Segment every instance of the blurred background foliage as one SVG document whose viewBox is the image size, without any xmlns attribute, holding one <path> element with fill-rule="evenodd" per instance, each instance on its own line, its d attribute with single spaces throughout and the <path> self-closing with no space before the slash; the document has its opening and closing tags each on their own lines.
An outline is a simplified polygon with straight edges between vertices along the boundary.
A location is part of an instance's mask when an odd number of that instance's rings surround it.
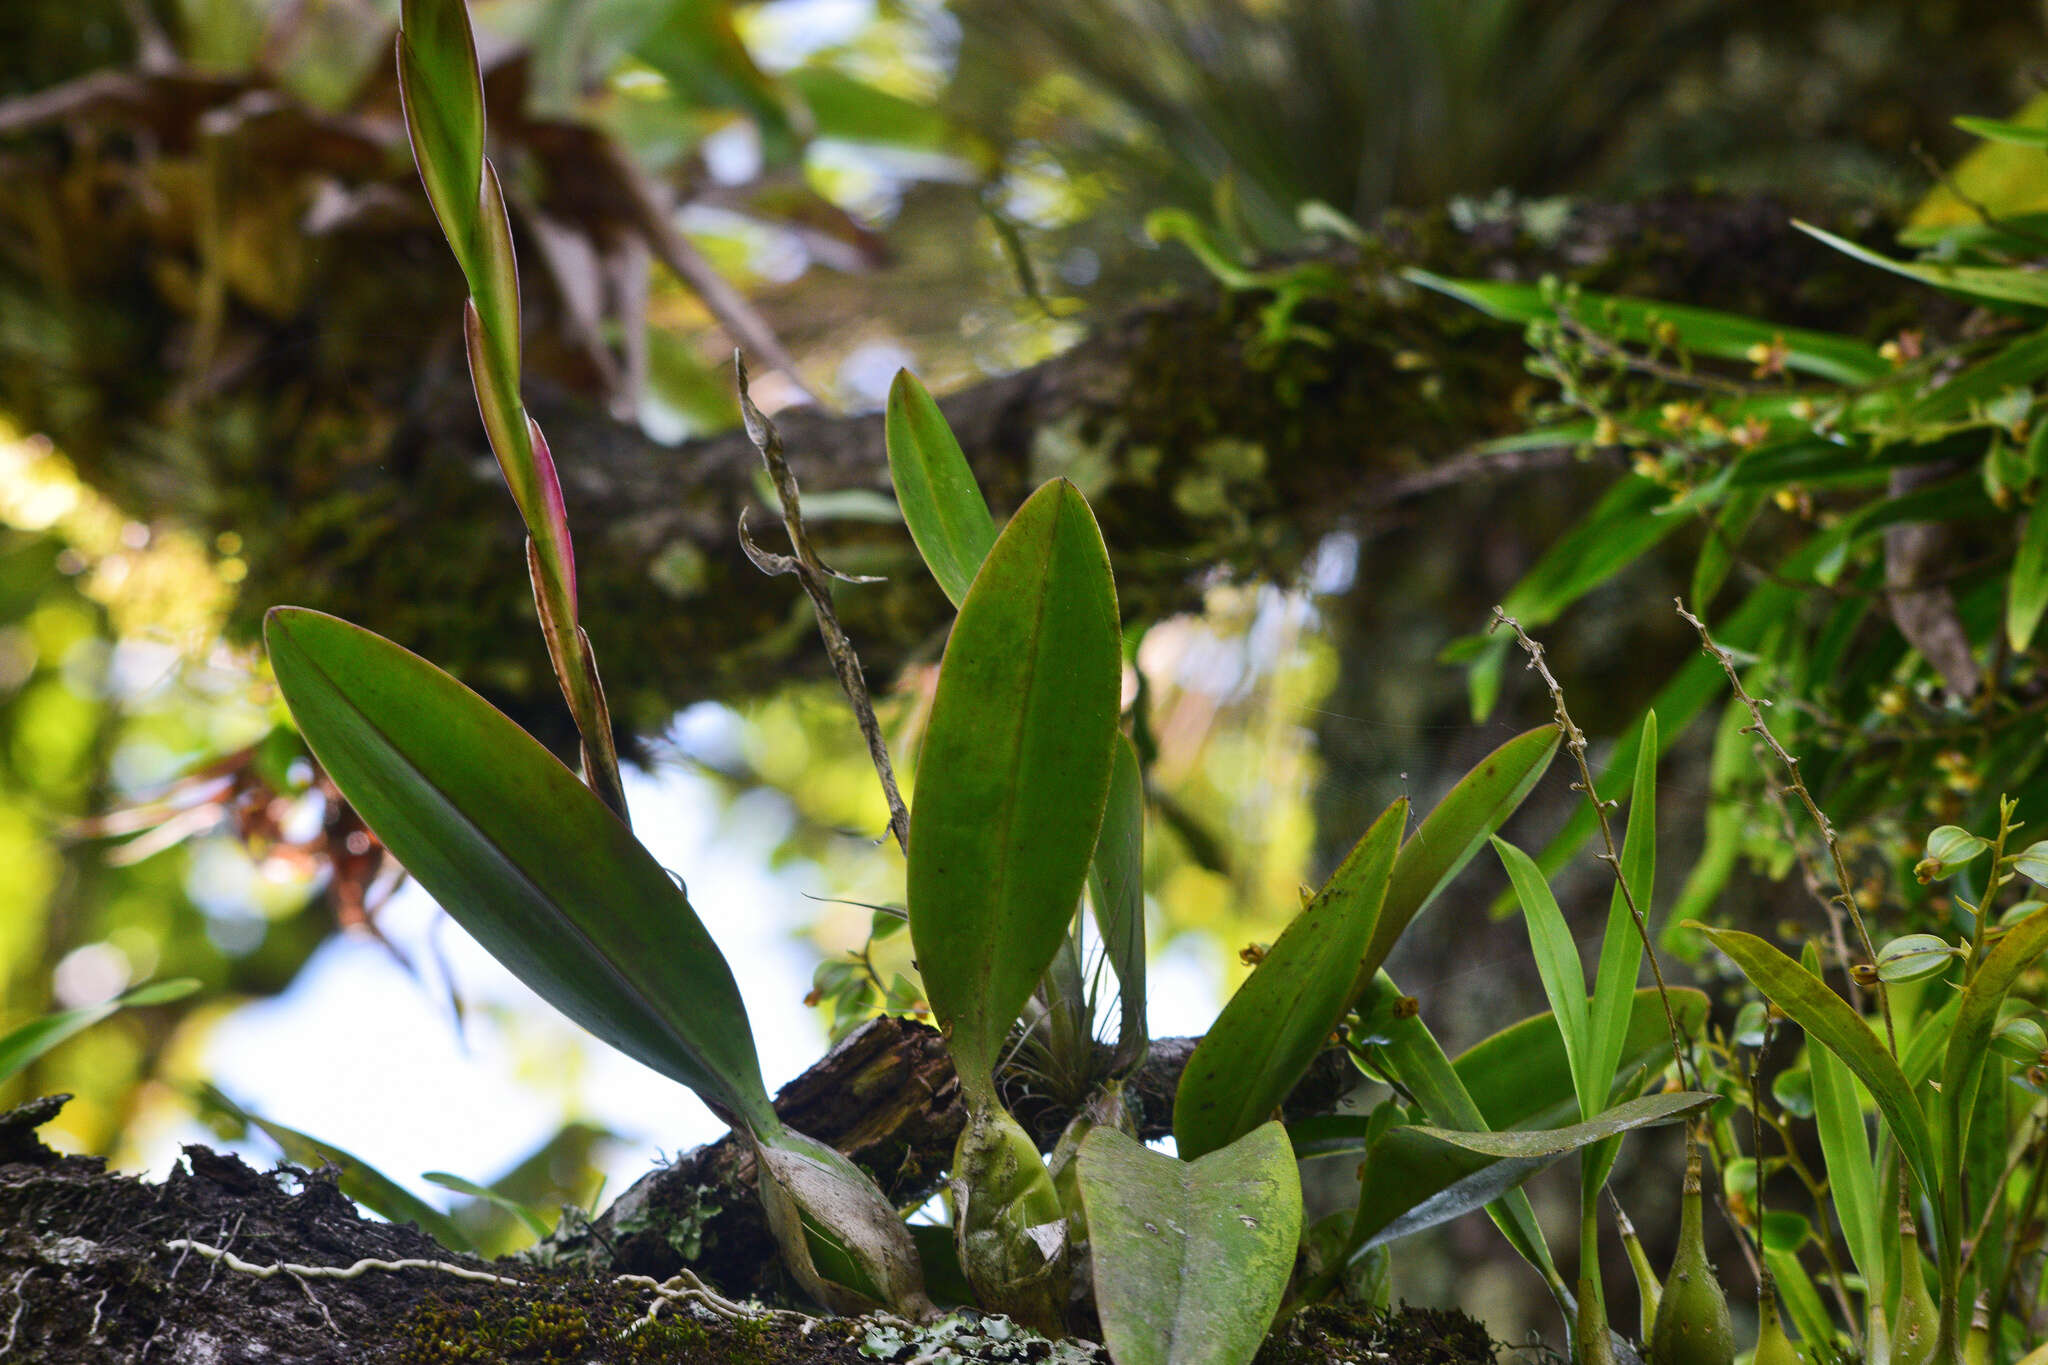
<svg viewBox="0 0 2048 1365">
<path fill-rule="evenodd" d="M 735 339 L 771 360 L 756 397 L 872 409 L 904 363 L 940 391 L 1039 362 L 1124 306 L 1203 283 L 1187 252 L 1157 250 L 1141 226 L 1154 209 L 1183 207 L 1259 253 L 1302 251 L 1295 207 L 1317 198 L 1356 218 L 1456 200 L 1468 216 L 1501 211 L 1494 194 L 1623 196 L 1694 184 L 1854 201 L 1897 215 L 1966 144 L 1952 115 L 2007 112 L 2032 93 L 2048 41 L 2040 5 L 2012 0 L 1653 0 L 1066 0 L 483 0 L 474 6 L 525 268 L 550 280 L 530 320 L 534 371 L 665 443 L 724 429 L 736 418 L 723 364 Z M 373 940 L 393 872 L 317 787 L 248 648 L 223 628 L 234 608 L 270 601 L 249 563 L 372 531 L 405 467 L 386 467 L 413 371 L 459 365 L 438 328 L 460 305 L 405 158 L 388 61 L 397 0 L 74 0 L 4 6 L 0 27 L 0 1024 L 108 996 L 137 979 L 193 975 L 201 995 L 119 1016 L 56 1050 L 0 1093 L 76 1092 L 58 1137 L 131 1166 L 160 1161 L 202 1110 L 221 1131 L 247 1133 L 246 1119 L 194 1099 L 219 1022 L 282 991 L 335 933 Z M 1547 702 L 1518 691 L 1489 726 L 1471 725 L 1457 675 L 1434 662 L 1605 481 L 1562 476 L 1504 526 L 1442 515 L 1330 538 L 1297 584 L 1215 583 L 1201 615 L 1147 624 L 1131 662 L 1156 755 L 1147 887 L 1160 953 L 1202 992 L 1227 991 L 1244 945 L 1270 937 L 1371 811 L 1406 789 L 1421 803 Z M 640 719 L 646 763 L 716 792 L 719 824 L 765 850 L 792 934 L 818 964 L 850 963 L 867 945 L 874 906 L 901 900 L 901 865 L 874 850 L 884 811 L 837 698 L 799 685 Z M 1683 638 L 1642 618 L 1689 569 L 1676 554 L 1581 602 L 1555 653 L 1589 726 L 1639 705 Z M 1406 979 L 1488 1005 L 1442 1030 L 1453 1047 L 1537 1003 L 1535 982 L 1501 978 L 1518 934 L 1446 910 L 1404 950 Z M 537 1207 L 592 1199 L 606 1137 L 570 1111 L 556 1134 L 501 1189 Z M 920 666 L 885 683 L 884 722 L 911 753 L 932 679 Z M 1669 770 L 1674 849 L 1707 799 L 1703 736 Z M 524 1240 L 514 1215 L 476 1199 L 457 1212 L 476 1244 L 496 1250 Z M 860 971 L 820 977 L 818 1032 L 865 1009 Z M 901 936 L 874 945 L 877 996 L 909 971 Z M 461 591 L 402 584 L 417 612 L 462 617 Z M 438 1002 L 448 979 L 396 942 L 386 947 Z M 247 486 L 308 509 L 287 522 L 253 516 Z M 817 503 L 821 520 L 889 515 L 852 497 Z M 683 556 L 664 569 L 687 590 L 703 570 Z M 458 565 L 471 546 L 452 524 L 445 557 Z"/>
</svg>

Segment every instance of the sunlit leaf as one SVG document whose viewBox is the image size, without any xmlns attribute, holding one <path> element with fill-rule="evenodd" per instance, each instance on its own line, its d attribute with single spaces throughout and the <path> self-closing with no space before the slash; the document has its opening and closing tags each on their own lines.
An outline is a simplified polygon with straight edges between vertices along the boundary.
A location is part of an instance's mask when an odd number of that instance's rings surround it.
<svg viewBox="0 0 2048 1365">
<path fill-rule="evenodd" d="M 1118 615 L 1106 551 L 1091 511 L 1072 483 L 1054 479 L 1032 495 L 997 539 L 963 604 L 944 657 L 919 768 L 906 874 L 911 934 L 933 1012 L 948 1029 L 956 1068 L 969 1092 L 993 1090 L 992 1069 L 1006 1034 L 1060 945 L 1076 906 L 1101 823 L 1113 766 L 1121 671 Z"/>
<path fill-rule="evenodd" d="M 518 978 L 588 1031 L 763 1132 L 778 1127 L 762 1083 L 746 1013 L 728 965 L 677 884 L 597 797 L 538 743 L 461 683 L 411 652 L 334 617 L 296 608 L 275 608 L 266 617 L 265 637 L 279 685 L 313 753 L 371 829 L 444 909 Z"/>
<path fill-rule="evenodd" d="M 927 566 L 954 605 L 959 607 L 997 536 L 996 526 L 955 436 L 927 389 L 907 370 L 901 370 L 892 384 L 886 409 L 885 436 L 891 475 L 905 522 Z"/>
<path fill-rule="evenodd" d="M 175 978 L 138 985 L 103 1003 L 44 1014 L 0 1035 L 0 1082 L 4 1082 L 74 1036 L 126 1008 L 151 1006 L 180 999 L 199 989 L 200 983 L 193 978 Z"/>
<path fill-rule="evenodd" d="M 1079 1159 L 1080 1185 L 1090 1228 L 1096 1298 L 1104 1339 L 1118 1365 L 1244 1365 L 1256 1355 L 1284 1294 L 1295 1259 L 1302 1218 L 1301 1192 L 1293 1153 L 1279 1123 L 1268 1123 L 1192 1163 L 1167 1157 L 1108 1127 L 1099 1127 L 1083 1142 Z"/>
<path fill-rule="evenodd" d="M 1368 829 L 1316 897 L 1293 919 L 1211 1025 L 1182 1072 L 1174 1107 L 1174 1134 L 1180 1155 L 1192 1159 L 1229 1145 L 1268 1119 L 1325 1045 L 1345 1011 L 1355 969 L 1381 909 L 1409 806 L 1404 798 L 1393 803 Z"/>
</svg>

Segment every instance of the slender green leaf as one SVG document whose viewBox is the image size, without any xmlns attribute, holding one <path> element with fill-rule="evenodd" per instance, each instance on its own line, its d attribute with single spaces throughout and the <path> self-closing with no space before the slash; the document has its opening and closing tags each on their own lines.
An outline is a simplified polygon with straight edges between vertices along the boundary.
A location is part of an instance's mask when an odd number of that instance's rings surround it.
<svg viewBox="0 0 2048 1365">
<path fill-rule="evenodd" d="M 1454 1068 L 1490 1129 L 1547 1128 L 1570 1122 L 1576 1111 L 1576 1096 L 1562 1037 L 1552 1014 L 1546 1011 L 1518 1022 L 1473 1045 L 1454 1060 Z M 1632 992 L 1632 1006 L 1617 1069 L 1622 1076 L 1646 1066 L 1660 1072 L 1671 1063 L 1669 1027 L 1658 991 L 1651 986 Z M 1669 992 L 1673 1015 L 1685 1036 L 1697 1036 L 1707 1019 L 1709 1002 L 1702 991 L 1676 987 Z"/>
<path fill-rule="evenodd" d="M 1545 725 L 1517 735 L 1489 754 L 1450 790 L 1403 844 L 1396 859 L 1386 896 L 1351 991 L 1353 1001 L 1363 997 L 1405 929 L 1467 865 L 1487 839 L 1520 805 L 1547 770 L 1561 740 L 1556 725 Z"/>
<path fill-rule="evenodd" d="M 1287 927 L 1212 1024 L 1181 1073 L 1174 1109 L 1174 1130 L 1178 1151 L 1190 1160 L 1227 1146 L 1268 1119 L 1328 1041 L 1345 1011 L 1355 969 L 1379 915 L 1407 815 L 1407 801 L 1395 801 L 1367 830 L 1322 890 Z"/>
<path fill-rule="evenodd" d="M 1868 1089 L 1897 1140 L 1914 1175 L 1931 1200 L 1941 1191 L 1940 1167 L 1931 1133 L 1904 1074 L 1867 1023 L 1819 978 L 1760 937 L 1735 930 L 1695 924 L 1781 1010 L 1844 1063 Z"/>
<path fill-rule="evenodd" d="M 1799 1344 L 1805 1353 L 1801 1358 L 1817 1365 L 1827 1365 L 1840 1357 L 1834 1345 L 1836 1333 L 1833 1316 L 1796 1253 L 1766 1246 L 1764 1254 L 1782 1296 L 1786 1311 L 1801 1339 Z"/>
<path fill-rule="evenodd" d="M 1555 1129 L 1491 1131 L 1469 1131 L 1418 1125 L 1413 1130 L 1424 1136 L 1476 1154 L 1507 1159 L 1524 1159 L 1559 1156 L 1639 1128 L 1668 1124 L 1695 1113 L 1714 1103 L 1719 1097 L 1709 1092 L 1678 1091 L 1648 1096 L 1614 1105 L 1593 1119 Z"/>
<path fill-rule="evenodd" d="M 1384 1039 L 1378 1054 L 1417 1102 L 1426 1118 L 1436 1125 L 1470 1131 L 1486 1129 L 1488 1123 L 1439 1044 L 1418 1015 L 1398 1006 L 1403 997 L 1392 979 L 1382 970 L 1376 976 L 1370 996 L 1359 1006 L 1372 1033 Z M 1488 1212 L 1511 1246 L 1537 1271 L 1555 1294 L 1563 1286 L 1527 1194 L 1512 1186 L 1487 1205 Z"/>
<path fill-rule="evenodd" d="M 487 1187 L 450 1172 L 430 1171 L 423 1174 L 422 1178 L 431 1183 L 496 1207 L 513 1216 L 537 1239 L 543 1239 L 549 1235 L 549 1227 L 537 1211 L 527 1205 L 503 1195 Z"/>
<path fill-rule="evenodd" d="M 1755 319 L 1698 307 L 1582 291 L 1573 305 L 1574 316 L 1586 325 L 1639 345 L 1654 342 L 1660 325 L 1669 323 L 1688 349 L 1702 355 L 1737 361 L 1750 360 L 1753 347 L 1783 345 L 1785 368 L 1846 384 L 1864 383 L 1883 376 L 1890 368 L 1874 349 L 1849 337 L 1803 329 L 1778 327 Z M 1404 279 L 1461 300 L 1496 318 L 1510 322 L 1554 321 L 1559 315 L 1556 304 L 1539 285 L 1506 282 L 1450 279 L 1412 268 L 1403 272 Z"/>
<path fill-rule="evenodd" d="M 1525 853 L 1495 836 L 1492 841 L 1523 910 L 1536 966 L 1563 1038 L 1581 1118 L 1589 1118 L 1603 1107 L 1613 1076 L 1598 1077 L 1592 1073 L 1592 1040 L 1583 967 L 1571 932 L 1541 872 Z"/>
<path fill-rule="evenodd" d="M 2034 148 L 2048 148 L 2048 127 L 1974 116 L 1959 116 L 1953 120 L 1956 127 L 1987 140 Z"/>
<path fill-rule="evenodd" d="M 2048 278 L 2036 273 L 2008 268 L 1957 265 L 1934 262 L 1907 262 L 1891 258 L 1812 225 L 1794 219 L 1794 227 L 1864 263 L 1937 287 L 1986 301 L 2048 308 Z"/>
<path fill-rule="evenodd" d="M 257 1128 L 281 1149 L 286 1160 L 309 1170 L 331 1165 L 341 1172 L 336 1184 L 344 1195 L 392 1222 L 411 1222 L 450 1250 L 474 1252 L 472 1243 L 449 1218 L 367 1162 L 344 1149 L 247 1110 L 211 1085 L 201 1084 L 196 1095 L 202 1110 L 217 1112 L 239 1126 Z"/>
<path fill-rule="evenodd" d="M 1958 1169 L 1966 1148 L 1978 1089 L 2001 1005 L 2016 980 L 2048 949 L 2048 910 L 2036 912 L 2007 930 L 1986 952 L 1964 989 L 1954 1027 L 1949 1034 L 1943 1069 L 1942 1091 L 1947 1125 L 1947 1156 L 1952 1169 Z"/>
<path fill-rule="evenodd" d="M 901 370 L 892 384 L 886 409 L 885 428 L 888 462 L 903 518 L 927 566 L 955 606 L 959 607 L 997 536 L 996 526 L 957 440 L 928 390 L 907 370 Z"/>
<path fill-rule="evenodd" d="M 193 978 L 175 978 L 138 985 L 103 1003 L 48 1013 L 26 1022 L 0 1036 L 0 1082 L 4 1082 L 74 1036 L 126 1008 L 151 1006 L 180 999 L 199 989 L 200 983 Z"/>
<path fill-rule="evenodd" d="M 628 1055 L 692 1088 L 724 1112 L 764 1132 L 779 1126 L 763 1087 L 746 1012 L 728 965 L 675 880 L 571 772 L 516 725 L 456 680 L 411 652 L 334 617 L 296 608 L 275 608 L 266 617 L 265 636 L 278 683 L 310 748 L 352 806 L 429 894 L 512 973 L 578 1024 Z"/>
<path fill-rule="evenodd" d="M 1102 820 L 1113 766 L 1121 673 L 1118 614 L 1106 550 L 1088 505 L 1071 482 L 1050 480 L 1027 500 L 991 549 L 962 606 L 944 657 L 919 769 L 908 857 L 907 886 L 911 934 L 933 1012 L 949 1032 L 956 1068 L 970 1093 L 992 1092 L 992 1070 L 1004 1037 L 1056 952 L 1074 913 Z"/>
<path fill-rule="evenodd" d="M 1144 908 L 1143 845 L 1145 802 L 1142 774 L 1132 741 L 1119 732 L 1103 822 L 1089 870 L 1090 901 L 1109 963 L 1118 981 L 1120 1011 L 1118 1045 L 1111 1069 L 1120 1072 L 1139 1064 L 1146 1045 L 1146 932 Z"/>
<path fill-rule="evenodd" d="M 2008 580 L 2008 595 L 2005 624 L 2009 643 L 2015 653 L 2024 653 L 2030 646 L 2044 611 L 2048 611 L 2048 506 L 2038 504 L 2028 515 Z"/>
<path fill-rule="evenodd" d="M 1106 1126 L 1091 1131 L 1079 1151 L 1079 1181 L 1090 1231 L 1096 1299 L 1105 1341 L 1118 1365 L 1246 1365 L 1257 1354 L 1281 1302 L 1294 1264 L 1302 1219 L 1301 1186 L 1285 1132 L 1278 1123 L 1268 1123 L 1192 1163 L 1167 1157 Z"/>
<path fill-rule="evenodd" d="M 1640 931 L 1619 882 L 1611 894 L 1609 913 L 1598 964 L 1593 997 L 1589 1005 L 1589 1069 L 1596 1082 L 1596 1105 L 1604 1103 L 1619 1064 L 1633 1015 L 1635 991 L 1644 949 L 1643 934 L 1651 918 L 1656 866 L 1656 766 L 1660 747 L 1655 709 L 1646 714 L 1640 734 L 1635 775 L 1621 857 L 1621 870 L 1645 924 Z"/>
<path fill-rule="evenodd" d="M 482 169 L 485 120 L 482 85 L 465 0 L 404 0 L 398 46 L 399 89 L 410 140 L 428 198 L 466 273 L 470 267 Z"/>
</svg>

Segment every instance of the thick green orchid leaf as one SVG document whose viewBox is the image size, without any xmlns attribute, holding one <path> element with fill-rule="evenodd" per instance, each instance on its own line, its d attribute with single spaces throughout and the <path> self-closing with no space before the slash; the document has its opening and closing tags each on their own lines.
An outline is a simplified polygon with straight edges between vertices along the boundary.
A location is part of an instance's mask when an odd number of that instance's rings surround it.
<svg viewBox="0 0 2048 1365">
<path fill-rule="evenodd" d="M 175 978 L 138 985 L 103 1003 L 48 1013 L 26 1022 L 0 1036 L 0 1082 L 4 1082 L 74 1036 L 126 1008 L 151 1006 L 180 999 L 199 989 L 200 982 L 191 978 Z"/>
<path fill-rule="evenodd" d="M 2013 984 L 2048 948 L 2048 910 L 2038 910 L 2013 926 L 1988 949 L 1962 992 L 1960 1009 L 1948 1038 L 1942 1083 L 1947 1139 L 1945 1153 L 1950 1169 L 1960 1171 L 1976 1100 L 1999 1011 Z"/>
<path fill-rule="evenodd" d="M 1869 1091 L 1896 1138 L 1912 1172 L 1930 1199 L 1937 1198 L 1943 1185 L 1933 1136 L 1903 1072 L 1868 1024 L 1819 978 L 1760 937 L 1739 931 L 1694 924 L 1731 959 L 1771 1002 L 1807 1032 L 1810 1041 L 1818 1042 L 1841 1060 Z"/>
<path fill-rule="evenodd" d="M 1937 287 L 1989 302 L 2048 308 L 2048 278 L 2021 269 L 1896 260 L 1795 218 L 1793 226 L 1861 262 Z"/>
<path fill-rule="evenodd" d="M 1119 1033 L 1111 1071 L 1121 1075 L 1141 1063 L 1148 1043 L 1146 1016 L 1146 933 L 1144 907 L 1143 850 L 1145 803 L 1142 774 L 1133 743 L 1119 732 L 1104 817 L 1088 875 L 1090 901 L 1107 958 L 1119 984 Z"/>
<path fill-rule="evenodd" d="M 1355 969 L 1380 912 L 1408 812 L 1404 798 L 1391 805 L 1364 834 L 1322 890 L 1287 927 L 1216 1018 L 1183 1069 L 1174 1106 L 1174 1133 L 1179 1154 L 1191 1160 L 1227 1146 L 1268 1120 L 1320 1051 L 1345 1012 Z"/>
<path fill-rule="evenodd" d="M 676 881 L 570 771 L 502 714 L 446 673 L 389 641 L 336 618 L 299 608 L 275 608 L 266 617 L 265 635 L 278 683 L 311 750 L 352 806 L 421 885 L 508 970 L 578 1024 L 626 1054 L 692 1088 L 727 1117 L 763 1133 L 779 1128 L 762 1083 L 746 1012 L 730 969 Z"/>
<path fill-rule="evenodd" d="M 959 607 L 997 536 L 996 525 L 956 438 L 929 392 L 907 369 L 895 376 L 887 403 L 885 425 L 887 456 L 902 516 L 928 568 L 954 605 Z"/>
<path fill-rule="evenodd" d="M 1599 1080 L 1594 1110 L 1603 1104 L 1621 1059 L 1633 1015 L 1634 994 L 1644 950 L 1644 937 L 1618 882 L 1610 896 L 1609 914 L 1598 961 L 1594 991 L 1588 1006 L 1588 1061 L 1591 1074 Z M 1660 747 L 1656 712 L 1646 714 L 1640 736 L 1636 769 L 1621 857 L 1621 872 L 1647 931 L 1651 916 L 1656 866 L 1656 766 Z"/>
<path fill-rule="evenodd" d="M 1374 978 L 1372 994 L 1359 1006 L 1364 1033 L 1376 1040 L 1376 1053 L 1433 1124 L 1468 1131 L 1486 1130 L 1488 1122 L 1420 1015 L 1401 1003 L 1406 998 L 1383 970 Z M 1511 1246 L 1543 1277 L 1555 1297 L 1567 1294 L 1527 1194 L 1510 1184 L 1486 1209 Z"/>
<path fill-rule="evenodd" d="M 1659 342 L 1659 328 L 1668 323 L 1688 350 L 1732 362 L 1751 360 L 1758 346 L 1782 348 L 1784 368 L 1847 384 L 1865 383 L 1885 376 L 1891 368 L 1875 349 L 1849 336 L 1777 326 L 1756 319 L 1699 307 L 1582 291 L 1573 302 L 1574 315 L 1584 324 L 1635 344 Z M 1456 298 L 1502 321 L 1517 323 L 1556 321 L 1559 303 L 1539 285 L 1493 281 L 1448 279 L 1416 268 L 1402 273 L 1411 282 Z"/>
<path fill-rule="evenodd" d="M 1516 736 L 1492 752 L 1455 785 L 1404 842 L 1397 856 L 1384 902 L 1352 988 L 1352 1001 L 1363 998 L 1403 931 L 1463 869 L 1490 836 L 1515 811 L 1544 774 L 1561 740 L 1556 725 L 1545 725 Z"/>
<path fill-rule="evenodd" d="M 1078 1176 L 1090 1231 L 1096 1300 L 1106 1343 L 1117 1365 L 1246 1365 L 1257 1353 L 1281 1302 L 1294 1264 L 1302 1220 L 1301 1189 L 1293 1155 L 1281 1125 L 1270 1122 L 1191 1163 L 1165 1156 L 1108 1127 L 1096 1128 L 1082 1144 Z"/>
<path fill-rule="evenodd" d="M 948 1030 L 956 1069 L 969 1093 L 993 1099 L 992 1071 L 1004 1038 L 1058 949 L 1077 904 L 1102 821 L 1113 764 L 1122 672 L 1117 608 L 1106 549 L 1088 504 L 1072 484 L 1060 478 L 1044 485 L 1020 508 L 990 551 L 960 611 L 944 657 L 918 772 L 907 865 L 908 920 L 932 1012 Z"/>
<path fill-rule="evenodd" d="M 202 1083 L 194 1094 L 201 1112 L 222 1117 L 241 1131 L 255 1127 L 279 1147 L 287 1161 L 309 1170 L 331 1165 L 340 1172 L 336 1185 L 345 1196 L 394 1223 L 409 1222 L 453 1251 L 472 1252 L 477 1248 L 452 1220 L 369 1163 L 346 1150 L 249 1111 L 211 1085 Z"/>
<path fill-rule="evenodd" d="M 1622 1102 L 1593 1120 L 1555 1129 L 1473 1132 L 1419 1125 L 1393 1128 L 1370 1147 L 1362 1167 L 1364 1186 L 1352 1237 L 1359 1252 L 1443 1223 L 1500 1200 L 1534 1175 L 1573 1152 L 1641 1128 L 1670 1124 L 1710 1106 L 1717 1096 L 1695 1092 L 1673 1092 Z"/>
<path fill-rule="evenodd" d="M 1612 1083 L 1612 1072 L 1600 1077 L 1592 1074 L 1591 1033 L 1584 972 L 1571 931 L 1543 875 L 1527 854 L 1497 837 L 1492 841 L 1524 912 L 1533 958 L 1562 1037 L 1582 1118 L 1589 1118 L 1601 1108 Z"/>
</svg>

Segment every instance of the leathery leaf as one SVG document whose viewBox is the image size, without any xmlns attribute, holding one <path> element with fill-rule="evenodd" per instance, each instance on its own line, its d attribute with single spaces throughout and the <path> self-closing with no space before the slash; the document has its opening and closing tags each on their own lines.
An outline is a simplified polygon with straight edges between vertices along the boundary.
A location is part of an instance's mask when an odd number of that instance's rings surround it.
<svg viewBox="0 0 2048 1365">
<path fill-rule="evenodd" d="M 1174 1133 L 1180 1155 L 1191 1160 L 1228 1145 L 1267 1120 L 1321 1050 L 1344 1012 L 1357 963 L 1379 914 L 1408 809 L 1405 799 L 1396 801 L 1367 830 L 1325 886 L 1282 933 L 1210 1027 L 1182 1072 L 1174 1107 Z"/>
<path fill-rule="evenodd" d="M 965 599 L 947 645 L 919 767 L 907 866 L 908 922 L 933 1013 L 946 1028 L 963 1087 L 992 1099 L 992 1067 L 1009 1028 L 1057 951 L 1075 910 L 1102 820 L 1113 762 L 1121 677 L 1118 614 L 1106 550 L 1088 505 L 1071 483 L 1059 478 L 1041 487 L 1017 512 L 990 551 Z"/>
<path fill-rule="evenodd" d="M 1117 1365 L 1243 1365 L 1255 1356 L 1282 1299 L 1295 1258 L 1302 1218 L 1301 1190 L 1293 1153 L 1279 1123 L 1268 1123 L 1192 1163 L 1165 1156 L 1108 1127 L 1097 1128 L 1082 1142 L 1078 1177 L 1091 1234 L 1096 1300 L 1106 1342 Z"/>
<path fill-rule="evenodd" d="M 1513 737 L 1491 753 L 1454 786 L 1403 844 L 1397 856 L 1386 896 L 1352 987 L 1351 1000 L 1362 999 L 1405 928 L 1467 864 L 1494 831 L 1513 813 L 1546 771 L 1561 739 L 1556 725 L 1545 725 Z"/>
<path fill-rule="evenodd" d="M 1140 1064 L 1146 1049 L 1146 931 L 1144 915 L 1143 850 L 1145 803 L 1142 774 L 1134 747 L 1128 737 L 1117 735 L 1112 775 L 1102 824 L 1088 875 L 1090 899 L 1107 958 L 1119 984 L 1119 1032 L 1111 1070 L 1120 1075 Z"/>
<path fill-rule="evenodd" d="M 928 568 L 955 606 L 960 606 L 997 535 L 995 523 L 955 436 L 928 391 L 908 370 L 901 370 L 891 385 L 885 415 L 885 438 L 891 476 L 905 523 Z"/>
<path fill-rule="evenodd" d="M 266 617 L 265 636 L 277 681 L 310 748 L 348 801 L 430 895 L 513 974 L 582 1027 L 636 1060 L 692 1088 L 727 1117 L 763 1133 L 779 1127 L 763 1086 L 747 1016 L 729 966 L 674 879 L 580 780 L 519 727 L 462 684 L 417 655 L 343 620 L 305 609 L 276 607 Z"/>
</svg>

